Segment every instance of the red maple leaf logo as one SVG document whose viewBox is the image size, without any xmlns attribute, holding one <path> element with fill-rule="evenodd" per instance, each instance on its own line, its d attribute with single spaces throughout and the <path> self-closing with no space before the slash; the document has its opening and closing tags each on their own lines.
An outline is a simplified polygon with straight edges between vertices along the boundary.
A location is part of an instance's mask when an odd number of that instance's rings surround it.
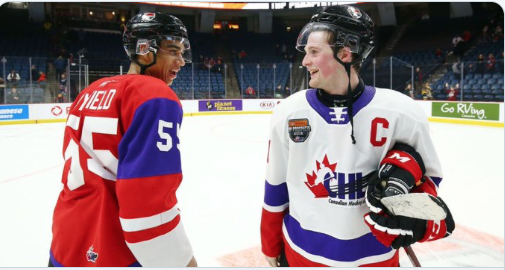
<svg viewBox="0 0 505 270">
<path fill-rule="evenodd" d="M 307 180 L 305 183 L 307 186 L 315 196 L 317 198 L 322 198 L 330 196 L 328 192 L 324 185 L 324 181 L 329 180 L 330 179 L 324 179 L 329 172 L 331 177 L 334 177 L 334 173 L 336 169 L 337 163 L 330 164 L 330 163 L 326 154 L 321 162 L 316 161 L 316 170 L 310 174 L 306 173 Z"/>
</svg>

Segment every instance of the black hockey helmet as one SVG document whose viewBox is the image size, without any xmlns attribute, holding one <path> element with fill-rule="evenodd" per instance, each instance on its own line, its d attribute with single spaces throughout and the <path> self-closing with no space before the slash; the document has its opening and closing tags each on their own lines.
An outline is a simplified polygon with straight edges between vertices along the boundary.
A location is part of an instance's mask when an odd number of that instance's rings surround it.
<svg viewBox="0 0 505 270">
<path fill-rule="evenodd" d="M 343 5 L 332 6 L 324 7 L 320 12 L 312 16 L 310 21 L 301 31 L 297 40 L 296 50 L 303 52 L 308 40 L 310 33 L 317 31 L 330 31 L 334 33 L 335 37 L 334 44 L 329 45 L 333 47 L 347 47 L 358 57 L 352 62 L 364 61 L 373 49 L 375 47 L 374 24 L 370 17 L 359 8 L 353 6 Z"/>
<path fill-rule="evenodd" d="M 129 58 L 137 64 L 141 66 L 143 75 L 146 68 L 150 67 L 156 63 L 156 53 L 160 50 L 160 46 L 163 40 L 167 40 L 180 43 L 184 46 L 183 58 L 186 63 L 191 63 L 191 49 L 186 28 L 179 18 L 174 16 L 158 12 L 145 12 L 136 15 L 127 22 L 123 35 L 123 46 Z M 144 55 L 152 51 L 154 55 L 154 60 L 151 64 L 145 65 L 141 65 L 137 59 L 137 55 Z"/>
</svg>

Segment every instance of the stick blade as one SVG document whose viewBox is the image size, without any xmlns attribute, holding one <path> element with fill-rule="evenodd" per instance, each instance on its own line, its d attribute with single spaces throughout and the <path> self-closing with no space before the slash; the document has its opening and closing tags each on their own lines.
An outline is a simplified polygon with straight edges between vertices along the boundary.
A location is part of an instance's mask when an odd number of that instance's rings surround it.
<svg viewBox="0 0 505 270">
<path fill-rule="evenodd" d="M 444 220 L 447 215 L 443 208 L 431 199 L 428 194 L 424 193 L 413 193 L 409 194 L 399 195 L 388 197 L 382 198 L 381 201 L 384 206 L 389 210 L 391 214 L 398 216 L 403 216 L 420 219 L 427 220 Z"/>
</svg>

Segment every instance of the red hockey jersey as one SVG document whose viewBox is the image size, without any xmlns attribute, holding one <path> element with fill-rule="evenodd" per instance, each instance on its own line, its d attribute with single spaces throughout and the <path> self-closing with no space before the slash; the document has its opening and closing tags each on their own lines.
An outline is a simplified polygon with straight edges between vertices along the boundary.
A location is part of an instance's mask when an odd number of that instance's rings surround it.
<svg viewBox="0 0 505 270">
<path fill-rule="evenodd" d="M 181 221 L 177 202 L 176 191 L 182 180 L 182 176 L 178 134 L 183 115 L 182 107 L 175 93 L 162 80 L 142 75 L 123 75 L 98 80 L 82 91 L 71 106 L 65 129 L 63 152 L 65 163 L 62 178 L 63 188 L 57 202 L 53 219 L 53 236 L 50 254 L 51 262 L 56 266 L 108 267 L 137 266 L 161 267 L 166 266 L 186 266 L 194 255 Z"/>
</svg>

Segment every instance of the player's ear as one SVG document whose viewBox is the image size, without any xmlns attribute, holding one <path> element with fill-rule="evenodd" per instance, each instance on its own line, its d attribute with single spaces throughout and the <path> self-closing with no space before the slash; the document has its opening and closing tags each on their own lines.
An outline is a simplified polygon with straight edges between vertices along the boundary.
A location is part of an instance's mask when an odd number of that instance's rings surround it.
<svg viewBox="0 0 505 270">
<path fill-rule="evenodd" d="M 143 65 L 147 65 L 153 62 L 154 58 L 153 52 L 149 52 L 148 54 L 142 55 L 138 54 L 137 57 L 138 61 Z"/>
<path fill-rule="evenodd" d="M 341 54 L 340 57 L 343 62 L 346 63 L 352 62 L 352 53 L 350 49 L 351 48 L 346 47 L 342 47 L 344 48 L 341 48 L 340 53 Z"/>
</svg>

